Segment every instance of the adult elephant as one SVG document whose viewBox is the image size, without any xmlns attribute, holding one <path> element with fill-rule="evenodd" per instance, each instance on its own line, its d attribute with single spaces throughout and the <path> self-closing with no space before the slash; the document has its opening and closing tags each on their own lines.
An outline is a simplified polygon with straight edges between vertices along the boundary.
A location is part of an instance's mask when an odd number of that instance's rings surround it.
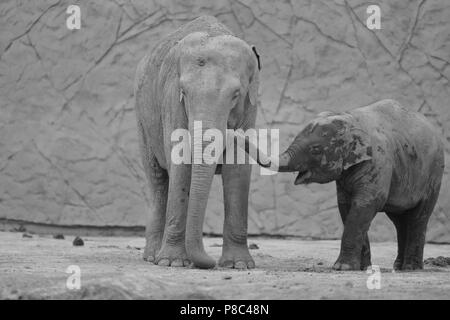
<svg viewBox="0 0 450 320">
<path fill-rule="evenodd" d="M 160 41 L 152 52 L 145 57 L 138 65 L 135 84 L 136 111 L 141 150 L 145 172 L 153 195 L 154 205 L 146 226 L 146 243 L 144 259 L 163 266 L 185 266 L 191 263 L 200 268 L 213 268 L 216 262 L 205 253 L 202 237 L 204 216 L 213 177 L 216 172 L 222 174 L 225 211 L 223 252 L 219 264 L 224 267 L 251 268 L 255 265 L 247 248 L 247 222 L 248 198 L 251 167 L 247 165 L 208 164 L 204 162 L 189 164 L 174 164 L 171 160 L 172 147 L 171 134 L 175 129 L 186 129 L 194 137 L 194 121 L 202 121 L 202 131 L 195 134 L 202 134 L 209 129 L 217 129 L 225 136 L 226 129 L 246 129 L 254 127 L 256 116 L 256 105 L 258 85 L 259 60 L 255 49 L 242 40 L 236 37 L 214 17 L 203 16 L 185 25 Z M 201 145 L 203 151 L 207 143 Z"/>
</svg>

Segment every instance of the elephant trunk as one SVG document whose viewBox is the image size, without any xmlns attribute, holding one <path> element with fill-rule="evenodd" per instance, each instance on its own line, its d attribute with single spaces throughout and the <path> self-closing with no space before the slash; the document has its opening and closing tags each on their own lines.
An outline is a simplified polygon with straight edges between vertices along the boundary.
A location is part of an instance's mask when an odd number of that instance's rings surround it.
<svg viewBox="0 0 450 320">
<path fill-rule="evenodd" d="M 281 154 L 279 158 L 278 171 L 281 172 L 291 172 L 295 171 L 289 164 L 291 159 L 291 155 L 290 154 L 287 150 Z"/>
<path fill-rule="evenodd" d="M 278 161 L 275 159 L 271 159 L 266 155 L 264 151 L 259 148 L 247 137 L 238 137 L 237 138 L 245 139 L 245 151 L 250 155 L 257 155 L 256 162 L 261 166 L 275 171 L 282 172 L 291 172 L 296 171 L 290 167 L 291 155 L 288 149 L 280 155 Z"/>
<path fill-rule="evenodd" d="M 204 163 L 204 159 L 194 159 L 192 166 L 190 191 L 186 227 L 186 249 L 188 257 L 195 267 L 206 269 L 215 267 L 215 261 L 205 253 L 202 237 L 203 235 L 203 226 L 208 197 L 217 163 L 209 164 Z M 203 133 L 209 128 L 218 128 L 211 123 L 213 122 L 207 122 L 211 124 L 207 128 L 194 129 L 190 129 L 192 137 L 201 135 L 203 138 Z M 195 148 L 203 154 L 205 147 L 210 143 L 202 141 L 201 146 L 194 143 L 194 157 L 196 152 Z"/>
</svg>

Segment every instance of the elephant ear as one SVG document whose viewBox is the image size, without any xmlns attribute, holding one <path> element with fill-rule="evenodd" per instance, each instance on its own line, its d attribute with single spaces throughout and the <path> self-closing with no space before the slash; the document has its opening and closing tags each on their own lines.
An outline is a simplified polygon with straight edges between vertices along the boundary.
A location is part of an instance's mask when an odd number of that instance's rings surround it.
<svg viewBox="0 0 450 320">
<path fill-rule="evenodd" d="M 257 104 L 258 94 L 259 82 L 259 78 L 258 71 L 255 71 L 255 72 L 252 77 L 249 84 L 248 94 L 249 100 L 251 105 L 256 106 Z"/>
<path fill-rule="evenodd" d="M 260 56 L 257 51 L 255 46 L 252 46 L 251 48 L 257 59 L 258 66 L 258 70 L 260 71 L 262 66 L 261 65 Z"/>
<path fill-rule="evenodd" d="M 337 116 L 332 122 L 338 129 L 338 135 L 341 142 L 342 140 L 342 167 L 344 171 L 355 165 L 364 161 L 372 160 L 372 148 L 369 134 L 361 128 L 361 126 L 357 120 L 351 115 L 344 115 L 342 116 Z"/>
<path fill-rule="evenodd" d="M 157 100 L 163 105 L 174 110 L 184 109 L 183 115 L 184 115 L 183 123 L 187 123 L 187 112 L 184 108 L 182 96 L 179 81 L 179 74 L 178 69 L 179 63 L 179 44 L 175 44 L 168 52 L 161 64 L 158 79 L 158 87 L 163 90 L 157 90 Z M 171 112 L 163 114 L 166 117 L 171 117 Z"/>
<path fill-rule="evenodd" d="M 261 70 L 261 66 L 260 57 L 256 50 L 255 46 L 251 46 L 252 50 L 256 58 L 257 62 L 257 69 L 255 66 L 253 69 L 253 74 L 251 77 L 248 89 L 248 95 L 250 102 L 251 105 L 256 106 L 257 104 L 258 93 L 259 83 L 259 70 Z"/>
</svg>

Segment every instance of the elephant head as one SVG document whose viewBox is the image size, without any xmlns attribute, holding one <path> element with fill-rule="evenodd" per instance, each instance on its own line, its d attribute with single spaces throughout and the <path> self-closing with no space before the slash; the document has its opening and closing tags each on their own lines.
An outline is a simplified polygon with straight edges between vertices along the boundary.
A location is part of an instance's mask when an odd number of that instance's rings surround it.
<svg viewBox="0 0 450 320">
<path fill-rule="evenodd" d="M 273 165 L 273 161 L 263 161 L 256 159 L 261 166 L 271 168 L 280 172 L 299 172 L 294 184 L 319 183 L 327 183 L 338 179 L 344 171 L 357 164 L 372 158 L 372 151 L 370 138 L 355 117 L 347 113 L 339 113 L 323 112 L 314 120 L 307 124 L 305 128 L 298 134 L 287 150 L 282 153 L 279 157 L 277 166 Z M 255 147 L 247 138 L 246 143 L 246 151 Z"/>
<path fill-rule="evenodd" d="M 205 32 L 195 32 L 187 35 L 171 48 L 161 68 L 160 79 L 162 84 L 163 103 L 169 104 L 174 108 L 180 110 L 183 118 L 179 123 L 189 129 L 191 139 L 195 136 L 203 135 L 208 129 L 215 129 L 220 131 L 224 137 L 227 128 L 233 129 L 252 125 L 256 116 L 256 106 L 258 86 L 259 61 L 253 48 L 242 40 L 231 35 L 218 35 L 212 36 Z M 217 162 L 207 163 L 201 158 L 199 162 L 194 160 L 191 167 L 191 182 L 186 227 L 186 250 L 189 258 L 197 268 L 211 268 L 216 264 L 204 251 L 202 236 L 204 216 L 210 189 Z M 210 142 L 202 142 L 201 146 L 193 144 L 192 150 L 200 147 L 201 154 Z M 194 132 L 194 121 L 202 124 L 200 132 Z"/>
</svg>

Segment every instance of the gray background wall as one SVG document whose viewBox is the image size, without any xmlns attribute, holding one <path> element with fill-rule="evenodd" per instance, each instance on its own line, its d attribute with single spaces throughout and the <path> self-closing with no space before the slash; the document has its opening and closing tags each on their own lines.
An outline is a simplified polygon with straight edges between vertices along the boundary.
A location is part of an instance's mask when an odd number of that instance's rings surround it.
<svg viewBox="0 0 450 320">
<path fill-rule="evenodd" d="M 280 128 L 282 150 L 309 119 L 323 110 L 344 110 L 364 105 L 383 98 L 395 98 L 411 110 L 422 112 L 438 127 L 446 144 L 447 167 L 439 202 L 429 227 L 428 240 L 450 242 L 450 180 L 448 175 L 450 156 L 450 3 L 446 0 L 377 1 L 335 0 L 250 1 L 246 0 L 194 1 L 134 1 L 130 0 L 98 1 L 41 1 L 1 1 L 0 6 L 0 217 L 55 225 L 132 226 L 143 225 L 150 198 L 138 153 L 132 86 L 136 64 L 156 41 L 182 24 L 202 14 L 214 15 L 241 37 L 257 47 L 262 58 L 262 67 L 258 127 Z M 334 185 L 294 186 L 292 174 L 282 174 L 270 177 L 261 176 L 254 170 L 251 189 L 249 232 L 255 234 L 297 235 L 321 238 L 335 238 L 341 236 L 341 223 L 337 210 Z M 221 233 L 223 210 L 220 177 L 216 177 L 210 197 L 205 232 Z M 375 240 L 395 239 L 393 228 L 383 214 L 379 214 L 371 228 L 371 238 Z M 366 9 L 369 4 L 379 4 L 382 11 L 382 30 L 370 31 L 365 27 Z M 65 26 L 68 4 L 77 4 L 81 7 L 82 29 L 70 31 Z"/>
</svg>

